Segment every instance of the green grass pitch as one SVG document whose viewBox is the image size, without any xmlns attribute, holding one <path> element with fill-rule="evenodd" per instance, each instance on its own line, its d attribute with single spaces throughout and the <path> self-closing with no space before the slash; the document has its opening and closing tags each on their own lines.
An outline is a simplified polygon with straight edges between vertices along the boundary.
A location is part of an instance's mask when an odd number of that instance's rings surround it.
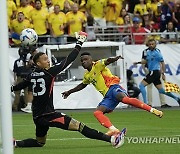
<svg viewBox="0 0 180 154">
<path fill-rule="evenodd" d="M 112 113 L 108 115 L 114 125 L 120 129 L 125 127 L 128 129 L 124 145 L 118 149 L 113 148 L 109 143 L 104 142 L 95 140 L 87 139 L 77 132 L 66 131 L 56 128 L 50 128 L 47 139 L 46 145 L 42 148 L 18 148 L 14 149 L 14 154 L 80 154 L 117 154 L 180 154 L 180 110 L 176 108 L 174 109 L 164 110 L 164 115 L 161 119 L 145 111 L 139 110 L 126 109 L 116 110 Z M 16 139 L 35 138 L 35 130 L 31 115 L 32 114 L 18 113 L 13 113 L 13 135 Z M 93 111 L 75 111 L 63 111 L 67 114 L 78 120 L 83 122 L 89 126 L 105 133 L 107 130 L 99 124 L 93 115 Z"/>
</svg>

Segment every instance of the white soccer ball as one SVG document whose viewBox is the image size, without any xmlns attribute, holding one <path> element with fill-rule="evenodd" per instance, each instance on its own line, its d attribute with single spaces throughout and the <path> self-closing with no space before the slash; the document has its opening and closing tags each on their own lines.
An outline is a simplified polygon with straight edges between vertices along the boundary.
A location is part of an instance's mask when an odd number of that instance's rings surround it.
<svg viewBox="0 0 180 154">
<path fill-rule="evenodd" d="M 30 28 L 27 28 L 25 29 L 21 32 L 20 38 L 20 42 L 21 40 L 22 45 L 27 45 L 25 46 L 33 45 L 37 43 L 38 37 L 37 33 L 35 32 L 36 31 Z"/>
</svg>

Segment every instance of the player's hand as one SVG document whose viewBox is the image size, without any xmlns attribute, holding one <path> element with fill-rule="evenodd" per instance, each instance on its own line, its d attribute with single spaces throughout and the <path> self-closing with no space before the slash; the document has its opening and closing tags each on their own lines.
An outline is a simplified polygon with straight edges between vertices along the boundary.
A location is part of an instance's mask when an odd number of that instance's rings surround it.
<svg viewBox="0 0 180 154">
<path fill-rule="evenodd" d="M 125 59 L 120 55 L 119 54 L 118 59 Z"/>
<path fill-rule="evenodd" d="M 63 98 L 65 99 L 71 94 L 67 91 L 66 91 L 62 93 L 61 93 Z"/>
<path fill-rule="evenodd" d="M 79 42 L 84 43 L 86 41 L 87 37 L 87 33 L 80 31 L 82 32 L 77 33 L 79 32 L 75 32 L 75 36 L 76 38 Z"/>
</svg>

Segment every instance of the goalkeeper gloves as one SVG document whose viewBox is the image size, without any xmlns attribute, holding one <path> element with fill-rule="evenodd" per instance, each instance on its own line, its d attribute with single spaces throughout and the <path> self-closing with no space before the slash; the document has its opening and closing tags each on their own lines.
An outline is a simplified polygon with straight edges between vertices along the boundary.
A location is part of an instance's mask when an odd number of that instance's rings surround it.
<svg viewBox="0 0 180 154">
<path fill-rule="evenodd" d="M 75 32 L 75 36 L 79 43 L 80 42 L 82 44 L 86 41 L 87 37 L 87 33 L 80 31 L 82 32 L 77 33 L 79 32 Z"/>
</svg>

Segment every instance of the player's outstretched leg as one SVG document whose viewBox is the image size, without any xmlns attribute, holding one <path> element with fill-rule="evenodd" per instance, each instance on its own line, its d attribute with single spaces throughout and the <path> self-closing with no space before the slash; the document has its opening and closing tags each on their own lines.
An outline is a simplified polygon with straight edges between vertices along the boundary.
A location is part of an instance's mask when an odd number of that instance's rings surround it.
<svg viewBox="0 0 180 154">
<path fill-rule="evenodd" d="M 114 126 L 112 124 L 110 120 L 107 116 L 105 116 L 103 112 L 99 110 L 96 110 L 94 113 L 95 118 L 98 120 L 101 125 L 107 128 L 108 128 L 108 132 L 105 134 L 111 136 L 117 134 L 121 132 Z"/>
<path fill-rule="evenodd" d="M 163 94 L 172 98 L 176 100 L 180 106 L 180 98 L 176 96 L 170 92 L 165 92 L 164 88 L 158 89 L 159 93 L 162 94 Z"/>
<path fill-rule="evenodd" d="M 109 136 L 105 134 L 94 129 L 90 128 L 82 123 L 80 123 L 79 128 L 79 132 L 86 137 L 93 139 L 101 140 L 103 141 L 110 142 L 113 146 L 113 147 L 117 148 L 121 147 L 124 143 L 124 138 L 126 134 L 126 128 L 125 128 L 119 133 L 115 135 Z"/>
<path fill-rule="evenodd" d="M 128 104 L 141 109 L 148 111 L 161 118 L 163 116 L 163 112 L 154 108 L 153 108 L 150 106 L 146 104 L 135 98 L 124 97 L 122 100 L 123 103 Z"/>
</svg>

